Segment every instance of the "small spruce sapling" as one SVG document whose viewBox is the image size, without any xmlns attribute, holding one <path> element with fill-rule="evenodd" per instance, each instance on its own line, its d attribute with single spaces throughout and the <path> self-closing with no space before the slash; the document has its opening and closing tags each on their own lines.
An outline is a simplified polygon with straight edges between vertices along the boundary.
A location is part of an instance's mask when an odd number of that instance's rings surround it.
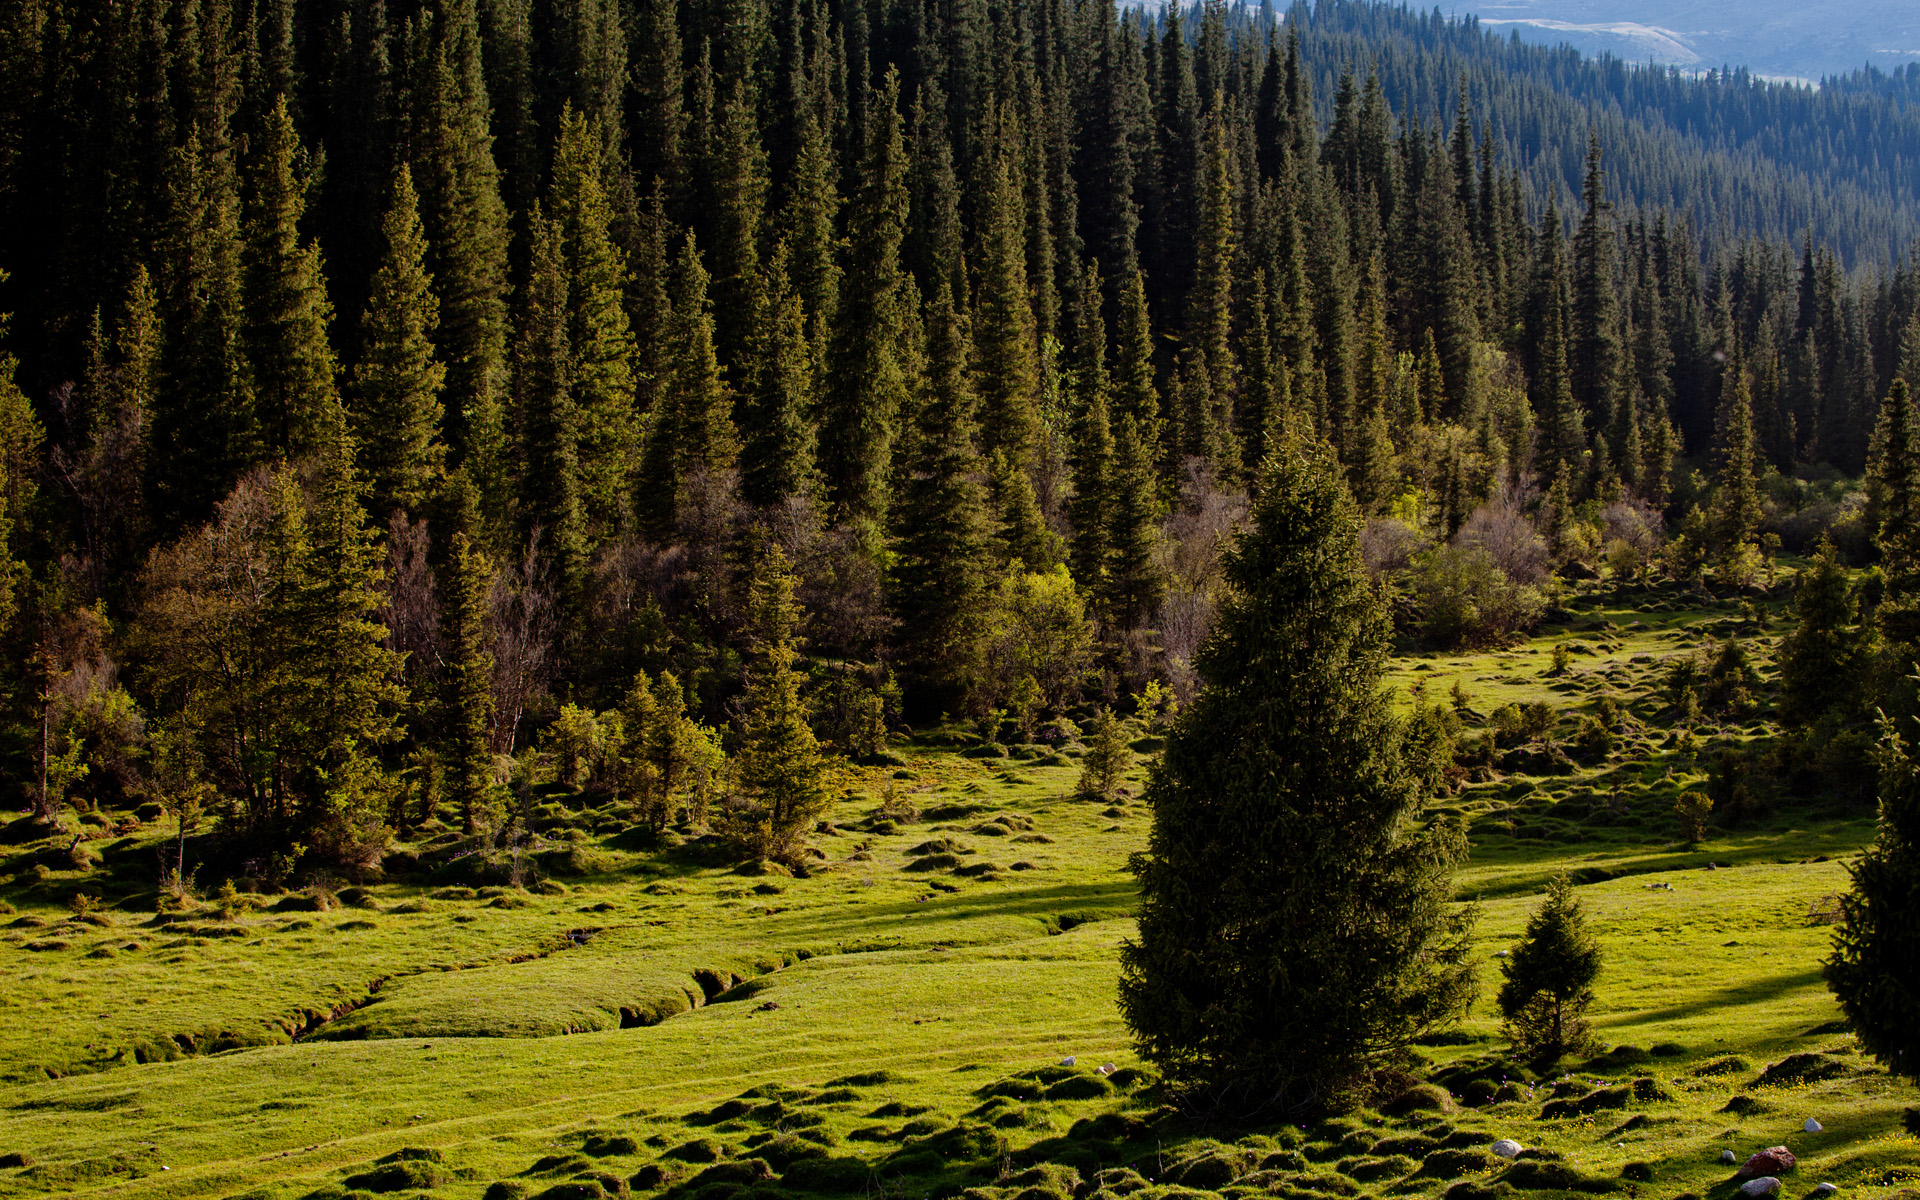
<svg viewBox="0 0 1920 1200">
<path fill-rule="evenodd" d="M 1123 724 L 1108 707 L 1103 706 L 1094 722 L 1078 786 L 1080 794 L 1086 798 L 1114 804 L 1122 795 L 1121 781 L 1132 765 L 1133 757 Z"/>
<path fill-rule="evenodd" d="M 1582 907 L 1565 875 L 1551 880 L 1546 899 L 1531 917 L 1521 941 L 1501 967 L 1505 978 L 1496 1001 L 1505 1020 L 1504 1031 L 1517 1051 L 1540 1062 L 1551 1063 L 1566 1054 L 1582 1050 L 1591 1039 L 1585 1014 L 1593 999 L 1592 986 L 1599 974 L 1602 960 L 1598 941 L 1587 927 Z"/>
</svg>

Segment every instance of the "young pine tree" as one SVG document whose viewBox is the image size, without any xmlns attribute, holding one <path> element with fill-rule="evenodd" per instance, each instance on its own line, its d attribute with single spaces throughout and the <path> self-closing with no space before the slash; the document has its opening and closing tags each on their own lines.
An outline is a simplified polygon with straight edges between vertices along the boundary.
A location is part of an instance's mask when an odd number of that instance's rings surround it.
<svg viewBox="0 0 1920 1200">
<path fill-rule="evenodd" d="M 1843 919 L 1836 932 L 1833 952 L 1824 964 L 1827 981 L 1862 1046 L 1893 1073 L 1920 1082 L 1920 763 L 1888 720 L 1881 739 L 1879 833 L 1875 842 L 1850 869 L 1854 886 L 1841 900 Z"/>
<path fill-rule="evenodd" d="M 1844 716 L 1856 715 L 1861 701 L 1858 675 L 1864 664 L 1868 634 L 1859 626 L 1855 596 L 1832 543 L 1822 540 L 1811 566 L 1799 575 L 1794 600 L 1795 627 L 1783 638 L 1776 655 L 1780 674 L 1780 707 L 1782 719 L 1791 726 L 1807 727 L 1832 711 Z"/>
<path fill-rule="evenodd" d="M 445 451 L 438 437 L 443 412 L 440 397 L 446 371 L 436 358 L 432 341 L 438 322 L 438 304 L 425 268 L 426 246 L 410 171 L 402 164 L 395 176 L 389 208 L 382 225 L 387 251 L 374 274 L 368 306 L 363 322 L 364 354 L 355 376 L 357 397 L 356 438 L 376 514 L 419 509 L 444 467 Z"/>
<path fill-rule="evenodd" d="M 1121 781 L 1133 763 L 1133 754 L 1128 742 L 1125 725 L 1104 705 L 1096 716 L 1078 784 L 1079 795 L 1087 799 L 1109 803 L 1117 802 L 1121 796 Z"/>
<path fill-rule="evenodd" d="M 1139 422 L 1129 413 L 1121 418 L 1115 440 L 1112 474 L 1108 486 L 1110 506 L 1103 516 L 1107 554 L 1104 573 L 1088 585 L 1100 587 L 1095 604 L 1112 629 L 1123 632 L 1136 629 L 1153 616 L 1165 594 L 1166 582 L 1158 551 L 1161 510 L 1151 448 Z"/>
<path fill-rule="evenodd" d="M 1451 872 L 1464 850 L 1457 828 L 1421 824 L 1425 787 L 1409 762 L 1381 680 L 1390 622 L 1360 558 L 1359 517 L 1328 446 L 1289 427 L 1269 457 L 1248 524 L 1225 561 L 1230 594 L 1196 663 L 1204 687 L 1178 719 L 1145 791 L 1155 814 L 1147 852 L 1136 860 L 1142 891 L 1138 940 L 1123 948 L 1119 1003 L 1138 1048 L 1188 1101 L 1243 1112 L 1300 1113 L 1349 1105 L 1369 1073 L 1421 1032 L 1458 1017 L 1472 993 L 1464 917 L 1448 910 Z"/>
<path fill-rule="evenodd" d="M 737 763 L 737 779 L 752 808 L 750 842 L 755 853 L 769 859 L 794 855 L 801 839 L 832 800 L 829 759 L 820 748 L 808 722 L 808 708 L 800 693 L 797 633 L 801 610 L 794 594 L 797 581 L 778 545 L 769 547 L 756 565 L 750 586 L 749 619 L 753 658 L 748 674 L 745 727 Z"/>
<path fill-rule="evenodd" d="M 1592 986 L 1602 966 L 1599 943 L 1587 927 L 1581 905 L 1565 875 L 1550 882 L 1547 897 L 1531 918 L 1520 943 L 1502 964 L 1504 979 L 1497 998 L 1509 1038 L 1519 1052 L 1547 1064 L 1585 1047 L 1590 1037 L 1584 1015 L 1592 1000 Z"/>
</svg>

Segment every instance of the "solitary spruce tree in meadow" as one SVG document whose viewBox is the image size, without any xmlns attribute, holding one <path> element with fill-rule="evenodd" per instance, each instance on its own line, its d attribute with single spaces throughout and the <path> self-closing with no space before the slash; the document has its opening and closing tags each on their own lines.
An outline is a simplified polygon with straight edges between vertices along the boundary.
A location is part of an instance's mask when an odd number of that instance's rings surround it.
<svg viewBox="0 0 1920 1200">
<path fill-rule="evenodd" d="M 1225 559 L 1230 589 L 1196 665 L 1204 686 L 1176 723 L 1145 791 L 1155 815 L 1147 851 L 1133 862 L 1142 889 L 1138 939 L 1123 947 L 1119 1004 L 1140 1051 L 1192 1107 L 1289 1114 L 1335 1109 L 1357 1103 L 1371 1077 L 1420 1033 L 1458 1017 L 1473 992 L 1465 959 L 1469 918 L 1448 906 L 1452 870 L 1465 850 L 1459 829 L 1423 820 L 1424 787 L 1403 753 L 1403 732 L 1381 684 L 1390 621 L 1360 559 L 1360 518 L 1329 447 L 1289 426 L 1268 459 L 1247 526 Z"/>
<path fill-rule="evenodd" d="M 1885 724 L 1880 749 L 1880 806 L 1878 839 L 1851 868 L 1853 887 L 1841 900 L 1843 919 L 1836 932 L 1833 952 L 1824 964 L 1827 981 L 1862 1046 L 1893 1073 L 1920 1082 L 1920 768 L 1907 741 L 1898 735 L 1889 719 Z"/>
<path fill-rule="evenodd" d="M 1592 986 L 1601 968 L 1600 944 L 1586 926 L 1583 910 L 1565 875 L 1550 882 L 1547 897 L 1530 919 L 1521 941 L 1501 966 L 1505 978 L 1497 997 L 1507 1035 L 1519 1052 L 1548 1064 L 1585 1047 L 1590 1037 L 1584 1015 L 1592 1000 Z"/>
</svg>

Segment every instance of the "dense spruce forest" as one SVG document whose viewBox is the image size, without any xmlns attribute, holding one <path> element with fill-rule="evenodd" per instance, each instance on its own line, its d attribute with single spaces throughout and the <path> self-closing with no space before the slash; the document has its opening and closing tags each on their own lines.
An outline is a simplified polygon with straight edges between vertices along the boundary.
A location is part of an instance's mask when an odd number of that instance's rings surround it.
<svg viewBox="0 0 1920 1200">
<path fill-rule="evenodd" d="M 1885 451 L 1881 401 L 1898 378 L 1920 386 L 1919 113 L 1908 77 L 1861 76 L 1814 91 L 1721 72 L 1698 78 L 1520 45 L 1465 23 L 1383 6 L 1118 8 L 1108 0 L 298 0 L 11 0 L 0 7 L 0 512 L 6 773 L 41 825 L 101 804 L 154 803 L 267 880 L 375 869 L 392 835 L 438 816 L 504 845 L 530 786 L 549 776 L 627 797 L 656 829 L 686 818 L 731 833 L 762 858 L 788 855 L 830 798 L 835 757 L 874 758 L 902 731 L 956 721 L 1042 743 L 1104 704 L 1131 713 L 1183 704 L 1226 580 L 1220 556 L 1271 448 L 1294 434 L 1324 439 L 1366 521 L 1366 563 L 1398 597 L 1399 635 L 1437 645 L 1494 645 L 1537 620 L 1560 573 L 1752 582 L 1778 547 L 1872 559 L 1881 492 L 1853 485 Z"/>
</svg>

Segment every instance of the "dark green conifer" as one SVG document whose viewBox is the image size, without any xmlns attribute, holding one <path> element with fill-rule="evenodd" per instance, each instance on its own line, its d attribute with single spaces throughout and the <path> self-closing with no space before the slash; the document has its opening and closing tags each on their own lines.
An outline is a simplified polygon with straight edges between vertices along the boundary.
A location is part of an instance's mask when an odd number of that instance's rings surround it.
<svg viewBox="0 0 1920 1200">
<path fill-rule="evenodd" d="M 709 278 L 690 233 L 674 268 L 673 304 L 667 339 L 667 375 L 648 446 L 645 490 L 652 498 L 646 515 L 662 533 L 670 526 L 683 489 L 690 480 L 732 468 L 739 457 L 739 439 L 732 419 L 733 392 L 726 382 L 715 351 L 713 310 L 708 297 Z"/>
<path fill-rule="evenodd" d="M 938 286 L 928 304 L 927 388 L 906 453 L 898 501 L 892 511 L 894 558 L 888 576 L 888 606 L 897 622 L 904 663 L 936 711 L 954 711 L 978 683 L 980 640 L 985 622 L 993 540 L 982 462 L 973 437 L 977 405 L 969 375 L 970 346 L 964 317 L 954 311 L 950 288 Z"/>
<path fill-rule="evenodd" d="M 1823 539 L 1810 566 L 1797 579 L 1793 605 L 1795 627 L 1782 639 L 1776 656 L 1780 675 L 1780 707 L 1782 718 L 1791 726 L 1806 727 L 1831 712 L 1846 717 L 1857 715 L 1863 700 L 1858 678 L 1865 665 L 1867 634 L 1859 625 L 1856 598 L 1833 544 Z"/>
<path fill-rule="evenodd" d="M 165 330 L 160 383 L 153 422 L 153 453 L 149 462 L 156 514 L 162 527 L 175 530 L 206 518 L 245 468 L 260 459 L 260 439 L 241 329 L 245 315 L 241 270 L 240 208 L 230 156 L 203 143 L 197 130 L 169 158 L 166 245 L 159 290 Z"/>
<path fill-rule="evenodd" d="M 246 224 L 245 337 L 249 374 L 267 451 L 300 458 L 317 452 L 328 408 L 338 404 L 337 365 L 327 333 L 332 314 L 317 245 L 301 238 L 300 223 L 305 212 L 308 181 L 299 174 L 303 154 L 283 95 L 263 119 L 260 144 L 256 147 Z"/>
<path fill-rule="evenodd" d="M 806 329 L 804 303 L 788 277 L 789 249 L 784 240 L 776 246 L 769 265 L 766 289 L 768 322 L 760 340 L 758 376 L 743 422 L 740 489 L 742 498 L 757 506 L 772 506 L 789 497 L 811 497 L 820 486 L 815 463 L 816 439 L 810 416 L 818 365 Z"/>
<path fill-rule="evenodd" d="M 1157 441 L 1162 402 L 1156 385 L 1151 321 L 1147 305 L 1143 276 L 1137 268 L 1122 280 L 1116 326 L 1117 351 L 1113 380 L 1113 411 L 1116 416 L 1129 416 L 1139 423 L 1150 441 Z"/>
<path fill-rule="evenodd" d="M 507 517 L 509 482 L 506 406 L 512 368 L 508 351 L 508 218 L 493 150 L 482 40 L 472 0 L 448 0 L 438 27 L 420 97 L 425 113 L 413 119 L 413 180 L 419 192 L 428 248 L 427 268 L 439 299 L 439 323 L 434 343 L 448 374 L 443 392 L 449 465 L 463 467 L 477 492 L 486 536 L 501 528 Z"/>
<path fill-rule="evenodd" d="M 651 192 L 656 183 L 666 196 L 679 197 L 685 185 L 684 143 L 686 128 L 684 63 L 677 0 L 644 0 L 634 7 L 635 36 L 630 43 L 633 55 L 634 126 L 630 143 L 634 173 L 642 193 Z"/>
<path fill-rule="evenodd" d="M 822 752 L 810 727 L 808 707 L 800 692 L 802 673 L 798 668 L 798 626 L 802 612 L 794 594 L 797 581 L 778 545 L 769 547 L 755 564 L 748 597 L 752 657 L 748 671 L 745 726 L 737 762 L 737 780 L 749 805 L 747 841 L 762 858 L 787 858 L 797 855 L 801 840 L 833 800 L 829 757 Z"/>
<path fill-rule="evenodd" d="M 418 511 L 444 468 L 445 450 L 438 437 L 443 414 L 440 395 L 446 372 L 435 356 L 432 341 L 438 322 L 438 303 L 425 268 L 426 246 L 409 169 L 403 163 L 396 173 L 382 230 L 386 248 L 372 279 L 368 309 L 362 321 L 363 357 L 355 372 L 356 436 L 375 512 Z"/>
<path fill-rule="evenodd" d="M 899 79 L 890 71 L 884 88 L 873 100 L 848 225 L 847 267 L 836 308 L 821 413 L 820 462 L 836 516 L 854 522 L 877 522 L 885 516 L 895 421 L 908 402 L 909 374 L 904 332 L 907 325 L 900 248 L 907 218 L 906 157 L 899 119 Z"/>
<path fill-rule="evenodd" d="M 600 128 L 588 116 L 567 108 L 562 113 L 547 215 L 559 230 L 568 286 L 568 340 L 577 424 L 580 494 L 583 516 L 597 536 L 620 526 L 627 510 L 629 474 L 639 437 L 635 410 L 633 368 L 635 350 L 625 304 L 626 258 L 611 236 L 613 213 L 603 181 L 605 157 Z"/>
<path fill-rule="evenodd" d="M 1118 803 L 1123 799 L 1121 781 L 1134 762 L 1126 728 L 1109 707 L 1103 705 L 1096 715 L 1087 745 L 1077 789 L 1082 798 L 1108 804 Z"/>
<path fill-rule="evenodd" d="M 1451 870 L 1465 853 L 1458 828 L 1421 824 L 1426 773 L 1409 755 L 1381 681 L 1390 622 L 1360 558 L 1360 520 L 1329 448 L 1289 427 L 1269 458 L 1248 525 L 1225 560 L 1231 589 L 1197 664 L 1203 689 L 1180 715 L 1146 787 L 1154 816 L 1148 851 L 1135 860 L 1142 887 L 1138 940 L 1123 947 L 1119 1006 L 1141 1052 L 1186 1099 L 1242 1112 L 1301 1113 L 1352 1104 L 1376 1064 L 1425 1031 L 1459 1017 L 1472 993 L 1466 918 L 1450 911 Z"/>
<path fill-rule="evenodd" d="M 1826 979 L 1861 1047 L 1895 1075 L 1920 1081 L 1920 766 L 1907 743 L 1887 721 L 1883 728 L 1879 758 L 1879 821 L 1877 841 L 1849 868 L 1853 886 L 1841 899 L 1842 920 L 1836 928 L 1833 952 L 1823 963 Z"/>
<path fill-rule="evenodd" d="M 1197 356 L 1194 366 L 1206 375 L 1208 404 L 1189 418 L 1201 426 L 1186 432 L 1188 445 L 1204 453 L 1215 469 L 1230 479 L 1240 462 L 1233 425 L 1234 404 L 1239 390 L 1239 373 L 1231 343 L 1234 268 L 1238 251 L 1234 221 L 1235 201 L 1222 98 L 1217 95 L 1206 119 L 1200 166 L 1198 223 L 1195 238 L 1196 264 L 1194 285 L 1187 304 L 1188 345 Z"/>
<path fill-rule="evenodd" d="M 1106 588 L 1105 573 L 1111 549 L 1106 528 L 1112 508 L 1113 443 L 1104 390 L 1095 390 L 1087 399 L 1076 425 L 1073 458 L 1073 496 L 1067 509 L 1072 526 L 1069 563 L 1077 583 L 1085 593 L 1093 597 L 1097 608 Z"/>
<path fill-rule="evenodd" d="M 569 595 L 575 595 L 584 578 L 587 549 L 579 464 L 579 421 L 572 383 L 572 359 L 568 331 L 569 300 L 562 229 L 536 205 L 530 219 L 531 249 L 527 297 L 516 355 L 516 385 L 521 459 L 519 481 L 520 516 L 529 533 L 537 529 Z"/>
<path fill-rule="evenodd" d="M 1127 631 L 1139 628 L 1157 612 L 1167 584 L 1159 555 L 1161 507 L 1151 445 L 1131 413 L 1121 416 L 1116 433 L 1112 475 L 1109 486 L 1110 506 L 1105 516 L 1108 553 L 1102 590 L 1096 599 L 1099 609 L 1114 630 Z"/>
<path fill-rule="evenodd" d="M 1723 378 L 1719 430 L 1724 452 L 1714 504 L 1714 536 L 1727 554 L 1751 543 L 1763 515 L 1757 478 L 1750 383 L 1743 365 L 1737 358 L 1729 364 Z"/>
<path fill-rule="evenodd" d="M 1582 415 L 1573 393 L 1569 366 L 1567 274 L 1559 217 L 1551 205 L 1541 227 L 1545 250 L 1530 306 L 1540 329 L 1537 372 L 1531 381 L 1538 433 L 1535 461 L 1535 472 L 1542 482 L 1555 479 L 1563 468 L 1577 477 L 1585 474 L 1586 439 Z"/>
<path fill-rule="evenodd" d="M 1616 298 L 1615 259 L 1605 180 L 1597 134 L 1589 134 L 1582 217 L 1574 239 L 1568 359 L 1571 385 L 1576 402 L 1596 431 L 1611 431 L 1623 406 L 1623 350 L 1619 334 L 1619 305 Z M 1608 448 L 1617 465 L 1621 445 L 1617 442 Z"/>
<path fill-rule="evenodd" d="M 1568 1053 L 1580 1052 L 1592 1039 L 1584 1015 L 1592 1000 L 1592 986 L 1600 973 L 1601 955 L 1598 939 L 1587 928 L 1582 907 L 1565 875 L 1550 881 L 1547 897 L 1530 918 L 1521 940 L 1501 966 L 1504 978 L 1497 1002 L 1505 1021 L 1504 1032 L 1520 1054 L 1549 1065 Z"/>
<path fill-rule="evenodd" d="M 1361 292 L 1360 333 L 1355 374 L 1355 419 L 1347 461 L 1349 481 L 1357 501 L 1365 511 L 1375 511 L 1391 496 L 1396 480 L 1393 439 L 1389 429 L 1387 415 L 1392 365 L 1384 299 L 1385 285 L 1378 256 L 1370 257 Z"/>
<path fill-rule="evenodd" d="M 715 139 L 705 169 L 716 210 L 704 216 L 715 233 L 710 256 L 716 317 L 715 340 L 720 363 L 738 379 L 747 376 L 752 348 L 768 312 L 761 252 L 769 187 L 768 168 L 758 129 L 752 96 L 744 80 L 734 79 L 719 114 Z"/>
<path fill-rule="evenodd" d="M 1003 454 L 1019 471 L 1031 470 L 1037 450 L 1039 371 L 1035 317 L 1029 289 L 1024 211 L 1009 148 L 994 151 L 989 165 L 978 291 L 975 309 L 976 381 L 981 403 L 981 444 L 987 454 Z"/>
<path fill-rule="evenodd" d="M 808 108 L 799 117 L 799 144 L 787 201 L 778 220 L 791 252 L 790 274 L 805 311 L 809 340 L 814 344 L 816 355 L 824 359 L 839 300 L 842 275 L 838 252 L 840 245 L 835 225 L 841 204 L 835 181 L 838 173 L 830 139 Z"/>
<path fill-rule="evenodd" d="M 1048 525 L 1031 475 L 1019 466 L 1010 452 L 1000 449 L 988 458 L 993 504 L 998 518 L 999 534 L 1007 561 L 1021 564 L 1030 572 L 1046 572 L 1062 561 L 1063 549 L 1061 539 Z"/>
</svg>

